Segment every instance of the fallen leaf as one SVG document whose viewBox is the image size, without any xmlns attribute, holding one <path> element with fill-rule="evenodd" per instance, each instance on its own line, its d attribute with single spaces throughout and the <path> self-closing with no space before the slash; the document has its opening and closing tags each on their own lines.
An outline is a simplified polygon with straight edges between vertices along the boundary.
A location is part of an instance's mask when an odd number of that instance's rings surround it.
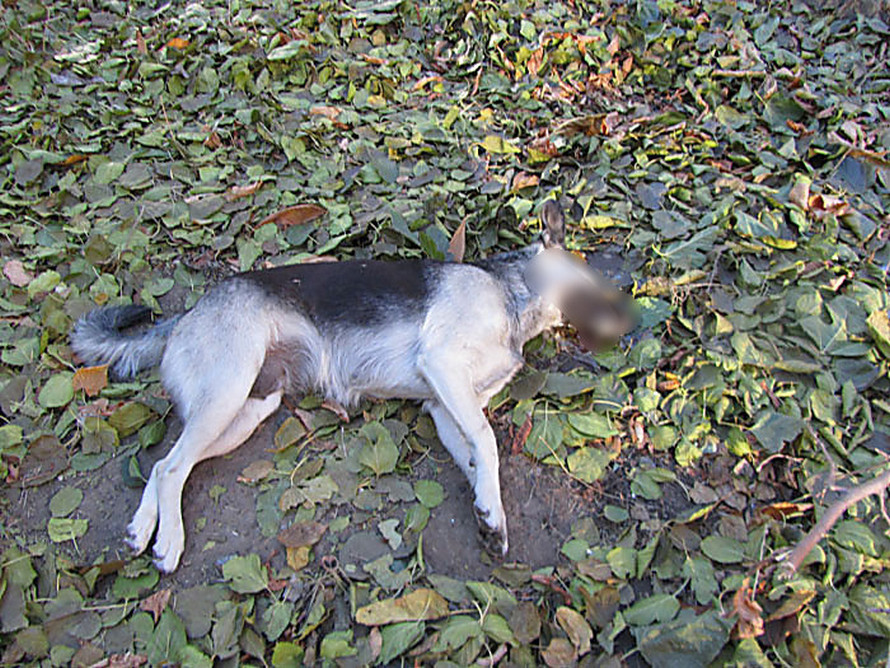
<svg viewBox="0 0 890 668">
<path fill-rule="evenodd" d="M 300 204 L 285 208 L 268 216 L 259 222 L 258 228 L 269 223 L 274 223 L 281 229 L 285 229 L 294 225 L 304 224 L 318 218 L 328 212 L 325 208 L 316 204 Z"/>
<path fill-rule="evenodd" d="M 538 176 L 534 174 L 529 174 L 520 170 L 514 177 L 512 185 L 512 191 L 517 191 L 524 188 L 536 186 L 538 185 L 540 180 Z"/>
<path fill-rule="evenodd" d="M 309 564 L 310 546 L 301 546 L 299 547 L 286 547 L 286 560 L 289 566 L 295 571 L 299 571 L 306 567 Z"/>
<path fill-rule="evenodd" d="M 734 637 L 741 639 L 757 637 L 764 634 L 764 621 L 762 615 L 762 609 L 751 596 L 752 593 L 747 581 L 734 593 L 732 601 L 732 609 L 728 614 L 738 616 L 733 632 Z"/>
<path fill-rule="evenodd" d="M 789 201 L 805 211 L 809 209 L 810 191 L 811 181 L 807 178 L 797 178 L 789 193 Z"/>
<path fill-rule="evenodd" d="M 127 653 L 128 654 L 114 654 L 98 663 L 92 664 L 91 668 L 137 668 L 147 663 L 147 657 L 143 655 Z"/>
<path fill-rule="evenodd" d="M 453 235 L 449 244 L 448 251 L 453 261 L 459 263 L 463 261 L 465 250 L 465 240 L 466 220 L 463 220 Z"/>
<path fill-rule="evenodd" d="M 83 390 L 87 396 L 91 397 L 95 396 L 108 385 L 108 365 L 99 365 L 101 366 L 83 367 L 76 370 L 72 380 L 72 386 L 74 391 Z"/>
<path fill-rule="evenodd" d="M 154 619 L 156 625 L 162 613 L 166 608 L 171 596 L 172 590 L 168 588 L 156 592 L 145 599 L 140 603 L 139 608 L 143 611 L 151 613 Z"/>
<path fill-rule="evenodd" d="M 180 50 L 184 49 L 188 47 L 191 41 L 181 38 L 173 38 L 167 42 L 165 46 L 175 49 Z"/>
<path fill-rule="evenodd" d="M 782 603 L 779 608 L 769 615 L 766 621 L 772 621 L 797 614 L 801 610 L 816 596 L 816 592 L 812 590 L 800 590 L 794 592 L 786 599 Z"/>
<path fill-rule="evenodd" d="M 311 546 L 318 542 L 327 530 L 328 526 L 319 522 L 309 521 L 304 522 L 297 522 L 278 533 L 277 538 L 286 548 L 296 548 L 306 546 Z"/>
<path fill-rule="evenodd" d="M 148 53 L 147 45 L 143 36 L 141 29 L 137 28 L 135 31 L 136 38 L 137 50 L 140 54 L 145 55 Z"/>
<path fill-rule="evenodd" d="M 309 113 L 313 115 L 321 115 L 333 121 L 339 116 L 342 110 L 337 107 L 321 105 L 311 107 Z"/>
<path fill-rule="evenodd" d="M 33 280 L 34 275 L 27 271 L 21 261 L 17 260 L 11 260 L 6 262 L 3 268 L 3 273 L 12 284 L 18 287 L 23 287 L 28 285 Z"/>
<path fill-rule="evenodd" d="M 274 470 L 275 466 L 273 462 L 269 460 L 256 460 L 243 469 L 237 480 L 238 482 L 251 484 L 259 481 L 267 477 Z"/>
<path fill-rule="evenodd" d="M 381 600 L 357 609 L 355 617 L 357 622 L 370 626 L 376 626 L 398 622 L 436 619 L 447 615 L 449 611 L 447 601 L 439 594 L 431 589 L 421 588 L 398 598 Z"/>
<path fill-rule="evenodd" d="M 551 668 L 563 668 L 574 665 L 578 657 L 573 645 L 567 640 L 563 638 L 552 638 L 546 649 L 542 651 L 542 657 L 547 666 Z"/>
<path fill-rule="evenodd" d="M 234 201 L 254 194 L 261 189 L 263 182 L 261 181 L 257 181 L 247 186 L 233 186 L 226 191 L 225 198 L 228 201 Z"/>
</svg>

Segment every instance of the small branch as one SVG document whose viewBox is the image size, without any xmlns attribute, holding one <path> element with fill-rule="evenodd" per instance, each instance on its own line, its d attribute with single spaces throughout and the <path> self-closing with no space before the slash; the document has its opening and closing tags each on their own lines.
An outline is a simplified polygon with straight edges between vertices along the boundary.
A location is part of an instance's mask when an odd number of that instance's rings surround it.
<svg viewBox="0 0 890 668">
<path fill-rule="evenodd" d="M 798 570 L 802 562 L 815 546 L 844 514 L 848 508 L 871 495 L 876 494 L 882 494 L 890 484 L 890 468 L 887 471 L 867 482 L 856 486 L 848 490 L 845 496 L 829 506 L 818 522 L 793 550 L 780 556 L 778 560 L 782 561 L 789 577 Z"/>
</svg>

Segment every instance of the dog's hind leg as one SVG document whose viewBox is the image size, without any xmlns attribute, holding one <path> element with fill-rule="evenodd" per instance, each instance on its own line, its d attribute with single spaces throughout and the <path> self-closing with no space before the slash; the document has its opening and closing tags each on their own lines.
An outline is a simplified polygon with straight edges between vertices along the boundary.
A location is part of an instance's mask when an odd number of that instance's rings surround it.
<svg viewBox="0 0 890 668">
<path fill-rule="evenodd" d="M 214 418 L 203 412 L 195 422 L 188 424 L 176 446 L 162 462 L 157 482 L 159 525 L 154 548 L 155 564 L 161 571 L 170 572 L 177 567 L 184 548 L 184 532 L 181 510 L 181 497 L 184 484 L 194 466 L 200 461 L 226 454 L 241 445 L 265 419 L 277 409 L 281 401 L 283 391 L 279 390 L 262 399 L 249 398 L 221 434 L 209 442 L 205 441 L 207 422 Z"/>
</svg>

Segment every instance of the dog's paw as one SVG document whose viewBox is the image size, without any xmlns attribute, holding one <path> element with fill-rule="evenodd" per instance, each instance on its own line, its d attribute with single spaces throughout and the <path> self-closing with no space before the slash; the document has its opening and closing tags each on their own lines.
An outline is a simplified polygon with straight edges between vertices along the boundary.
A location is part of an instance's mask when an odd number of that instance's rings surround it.
<svg viewBox="0 0 890 668">
<path fill-rule="evenodd" d="M 480 539 L 486 552 L 497 557 L 502 557 L 506 555 L 508 550 L 508 541 L 506 523 L 506 519 L 503 512 L 496 515 L 489 510 L 483 509 L 474 504 L 474 511 L 480 534 Z"/>
<path fill-rule="evenodd" d="M 147 547 L 155 528 L 155 521 L 150 522 L 140 521 L 137 514 L 128 526 L 127 531 L 127 537 L 125 541 L 132 551 L 134 555 L 138 555 L 144 552 Z"/>
<path fill-rule="evenodd" d="M 154 556 L 154 564 L 161 571 L 167 573 L 173 572 L 177 567 L 184 550 L 184 533 L 181 531 L 159 531 L 153 550 Z"/>
</svg>

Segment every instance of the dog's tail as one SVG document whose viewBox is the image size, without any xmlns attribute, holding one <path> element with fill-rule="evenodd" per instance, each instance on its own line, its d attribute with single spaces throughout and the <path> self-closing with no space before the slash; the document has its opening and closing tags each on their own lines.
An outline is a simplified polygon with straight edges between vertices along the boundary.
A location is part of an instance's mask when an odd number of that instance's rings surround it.
<svg viewBox="0 0 890 668">
<path fill-rule="evenodd" d="M 151 310 L 145 306 L 133 305 L 101 308 L 88 313 L 77 322 L 70 336 L 71 348 L 86 364 L 93 365 L 109 364 L 113 377 L 122 378 L 133 378 L 139 371 L 160 364 L 168 338 L 180 316 L 159 322 L 154 326 L 136 334 L 122 334 L 120 329 L 147 322 L 150 318 Z"/>
</svg>

